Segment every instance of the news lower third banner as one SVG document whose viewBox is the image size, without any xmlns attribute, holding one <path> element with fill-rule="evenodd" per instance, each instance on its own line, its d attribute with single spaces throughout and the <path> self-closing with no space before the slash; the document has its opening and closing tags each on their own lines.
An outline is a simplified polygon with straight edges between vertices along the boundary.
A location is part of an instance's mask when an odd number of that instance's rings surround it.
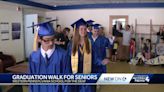
<svg viewBox="0 0 164 92">
<path fill-rule="evenodd" d="M 118 85 L 122 84 L 121 85 L 139 84 L 164 84 L 164 74 L 145 74 L 121 73 L 105 73 L 103 74 L 54 74 L 42 74 L 38 75 L 28 74 L 0 74 L 0 85 Z"/>
</svg>

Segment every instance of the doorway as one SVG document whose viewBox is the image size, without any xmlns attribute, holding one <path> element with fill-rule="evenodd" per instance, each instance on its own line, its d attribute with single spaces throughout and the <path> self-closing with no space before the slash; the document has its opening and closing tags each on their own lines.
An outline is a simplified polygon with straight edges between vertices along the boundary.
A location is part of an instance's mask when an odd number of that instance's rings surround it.
<svg viewBox="0 0 164 92">
<path fill-rule="evenodd" d="M 121 23 L 123 28 L 125 28 L 125 24 L 126 26 L 128 23 L 128 16 L 126 15 L 114 15 L 110 16 L 109 20 L 110 18 L 109 28 L 111 32 L 114 25 L 116 25 L 117 22 L 120 22 Z"/>
<path fill-rule="evenodd" d="M 125 27 L 128 23 L 128 16 L 112 15 L 114 16 L 110 16 L 110 22 L 109 27 L 111 32 L 115 37 L 115 42 L 116 40 L 119 44 L 117 54 L 118 52 L 118 59 L 121 60 L 128 60 L 129 54 L 128 55 L 129 51 L 127 49 L 126 51 L 123 45 L 122 46 L 123 37 L 122 39 L 122 34 L 121 30 L 125 29 Z"/>
<path fill-rule="evenodd" d="M 25 33 L 24 31 L 25 35 L 25 54 L 26 58 L 28 58 L 30 54 L 33 50 L 33 46 L 34 32 L 35 32 L 33 28 L 32 27 L 30 28 L 26 28 L 33 25 L 31 24 L 37 24 L 38 22 L 38 15 L 36 14 L 29 14 L 24 16 L 25 24 L 24 22 L 25 26 Z"/>
</svg>

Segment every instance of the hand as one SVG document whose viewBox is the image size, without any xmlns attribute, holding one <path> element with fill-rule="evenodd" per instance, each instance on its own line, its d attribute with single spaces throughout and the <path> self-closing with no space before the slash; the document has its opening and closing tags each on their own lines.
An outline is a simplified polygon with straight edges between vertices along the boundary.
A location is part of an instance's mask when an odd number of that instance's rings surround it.
<svg viewBox="0 0 164 92">
<path fill-rule="evenodd" d="M 103 65 L 105 65 L 109 63 L 110 62 L 109 59 L 104 59 L 102 62 Z"/>
<path fill-rule="evenodd" d="M 64 40 L 63 42 L 59 42 L 59 45 L 64 45 L 65 44 Z"/>
<path fill-rule="evenodd" d="M 59 41 L 55 41 L 55 44 L 60 45 L 60 42 Z"/>
<path fill-rule="evenodd" d="M 131 25 L 131 30 L 133 34 L 134 32 L 133 25 Z"/>
<path fill-rule="evenodd" d="M 64 45 L 65 43 L 66 42 L 55 41 L 55 44 L 60 45 Z"/>
</svg>

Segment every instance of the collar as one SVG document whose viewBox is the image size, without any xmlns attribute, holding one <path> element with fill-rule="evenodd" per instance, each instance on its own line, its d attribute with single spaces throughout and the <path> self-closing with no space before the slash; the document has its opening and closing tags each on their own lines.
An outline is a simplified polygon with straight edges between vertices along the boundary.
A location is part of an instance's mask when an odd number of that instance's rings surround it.
<svg viewBox="0 0 164 92">
<path fill-rule="evenodd" d="M 55 50 L 55 46 L 54 44 L 53 48 L 46 51 L 42 48 L 42 45 L 41 48 L 41 53 L 44 58 L 45 58 L 45 52 L 48 56 L 49 59 L 50 57 L 53 53 Z"/>
<path fill-rule="evenodd" d="M 95 41 L 98 37 L 99 36 L 95 37 L 92 36 L 93 41 L 95 42 Z"/>
</svg>

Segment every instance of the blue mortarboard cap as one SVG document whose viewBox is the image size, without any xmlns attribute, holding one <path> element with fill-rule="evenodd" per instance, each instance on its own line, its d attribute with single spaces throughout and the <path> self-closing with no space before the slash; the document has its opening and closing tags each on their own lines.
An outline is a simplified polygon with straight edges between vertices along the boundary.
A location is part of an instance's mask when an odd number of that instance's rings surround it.
<svg viewBox="0 0 164 92">
<path fill-rule="evenodd" d="M 38 27 L 36 34 L 35 32 L 33 47 L 33 50 L 36 51 L 38 47 L 37 45 L 39 45 L 37 43 L 38 35 L 41 36 L 51 36 L 55 34 L 55 32 L 51 24 L 50 23 L 50 22 L 55 21 L 57 20 L 55 19 L 56 20 L 52 20 L 45 22 L 33 25 L 27 28 L 33 27 L 33 29 L 35 25 L 36 26 Z"/>
<path fill-rule="evenodd" d="M 93 29 L 100 29 L 98 28 L 102 25 L 98 24 L 94 24 L 92 25 Z"/>
<path fill-rule="evenodd" d="M 38 30 L 38 35 L 41 36 L 50 36 L 55 34 L 55 32 L 51 24 L 49 23 L 51 22 L 47 22 L 47 23 L 40 24 Z"/>
<path fill-rule="evenodd" d="M 76 28 L 79 28 L 79 26 L 84 25 L 86 26 L 87 25 L 86 21 L 82 18 L 78 20 L 71 25 L 74 29 L 74 25 Z"/>
<path fill-rule="evenodd" d="M 85 22 L 87 22 L 87 25 L 93 25 L 94 20 L 93 22 L 93 20 L 89 20 Z"/>
<path fill-rule="evenodd" d="M 52 26 L 50 22 L 55 21 L 57 20 L 51 20 L 46 22 L 45 22 L 33 25 L 34 26 L 29 26 L 31 27 L 38 26 L 38 35 L 41 36 L 50 36 L 55 34 L 55 31 Z"/>
</svg>

